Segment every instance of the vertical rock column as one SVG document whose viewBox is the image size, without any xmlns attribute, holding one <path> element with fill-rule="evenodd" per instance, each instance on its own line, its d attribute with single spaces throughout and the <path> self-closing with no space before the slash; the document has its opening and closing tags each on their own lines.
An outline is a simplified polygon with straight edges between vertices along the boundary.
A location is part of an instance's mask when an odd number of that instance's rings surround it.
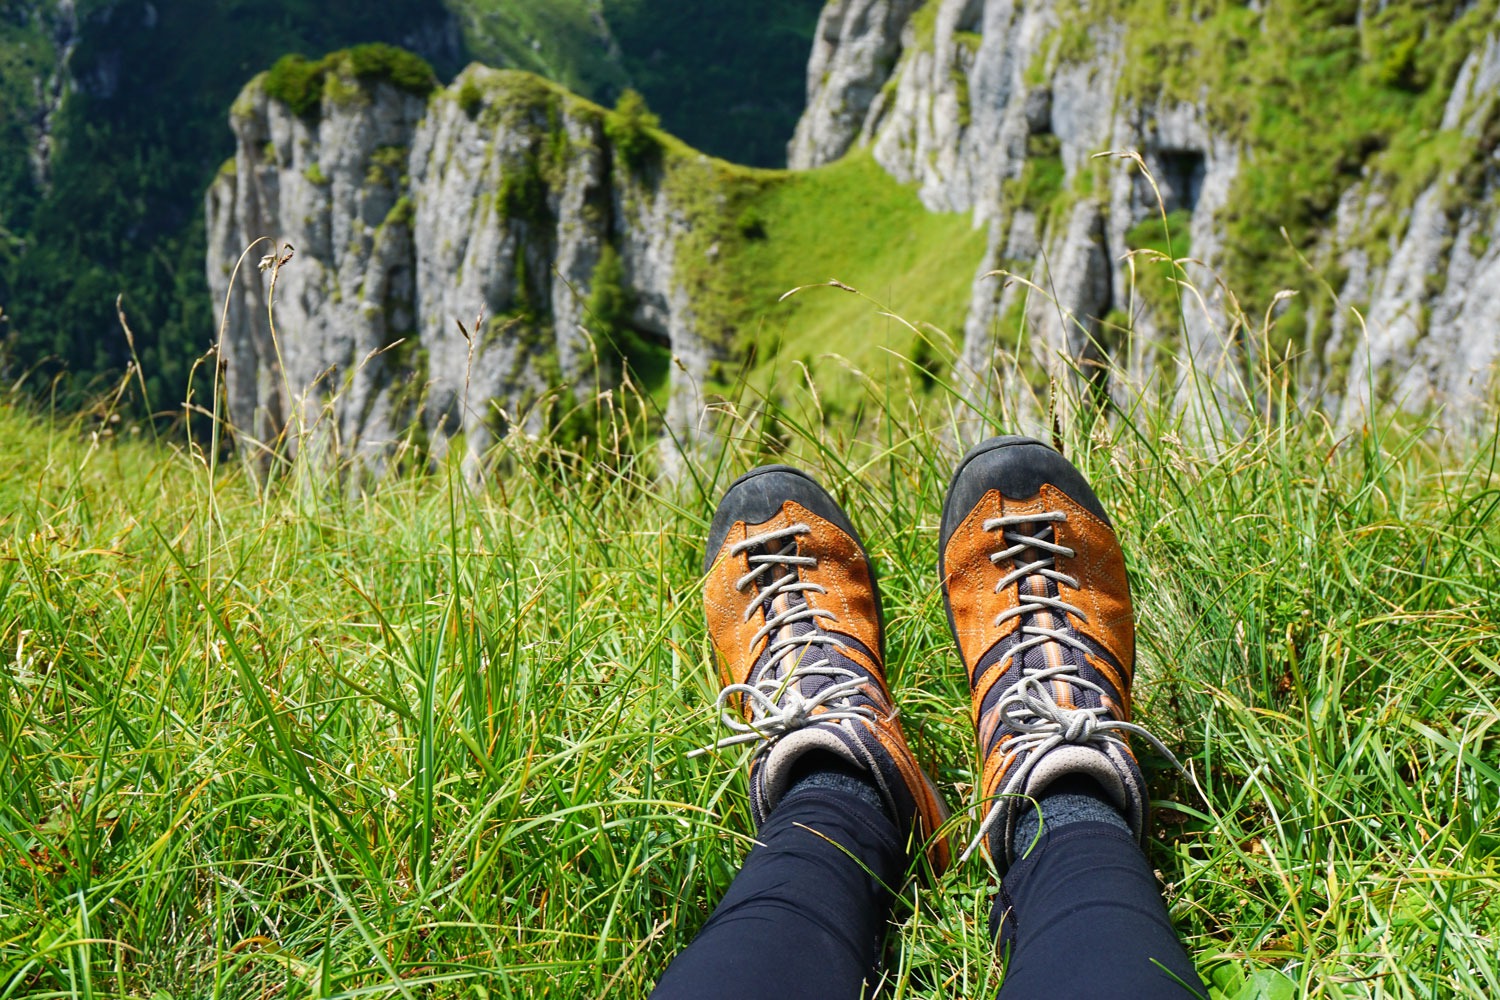
<svg viewBox="0 0 1500 1000">
<path fill-rule="evenodd" d="M 405 195 L 408 148 L 426 101 L 383 83 L 350 86 L 340 101 L 325 94 L 314 113 L 302 117 L 268 95 L 260 78 L 236 101 L 231 119 L 238 145 L 235 160 L 215 181 L 207 196 L 210 255 L 208 280 L 217 303 L 228 302 L 228 317 L 220 345 L 230 420 L 241 441 L 253 451 L 285 444 L 290 454 L 312 447 L 343 453 L 381 454 L 405 430 L 407 413 L 398 403 L 392 372 L 396 341 L 415 336 L 412 207 Z M 262 256 L 282 253 L 289 246 L 293 256 L 277 274 L 273 328 L 267 305 L 272 273 L 256 267 Z M 254 243 L 233 290 L 229 283 L 235 260 Z"/>
</svg>

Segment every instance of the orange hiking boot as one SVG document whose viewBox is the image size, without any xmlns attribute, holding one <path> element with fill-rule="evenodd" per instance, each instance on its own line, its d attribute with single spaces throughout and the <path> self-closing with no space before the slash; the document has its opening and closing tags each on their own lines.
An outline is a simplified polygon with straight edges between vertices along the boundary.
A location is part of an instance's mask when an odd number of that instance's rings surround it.
<svg viewBox="0 0 1500 1000">
<path fill-rule="evenodd" d="M 1050 784 L 1064 775 L 1081 774 L 1093 779 L 1112 798 L 1137 838 L 1145 837 L 1148 802 L 1143 775 L 1125 736 L 1140 734 L 1170 759 L 1165 747 L 1130 719 L 1130 693 L 1134 664 L 1133 613 L 1122 553 L 1108 518 L 1084 477 L 1054 449 L 1026 437 L 996 437 L 976 446 L 960 462 L 945 498 L 940 535 L 940 573 L 950 626 L 970 680 L 972 714 L 983 764 L 979 789 L 987 810 L 978 835 L 964 857 L 980 844 L 1000 872 L 1015 860 L 1014 830 L 1018 815 Z"/>
<path fill-rule="evenodd" d="M 722 722 L 734 732 L 715 746 L 756 745 L 750 768 L 751 805 L 756 825 L 762 824 L 786 792 L 795 762 L 807 752 L 828 752 L 869 776 L 901 830 L 924 848 L 935 872 L 948 865 L 948 844 L 939 831 L 947 813 L 935 789 L 914 758 L 905 739 L 885 680 L 883 632 L 879 598 L 867 555 L 853 527 L 835 501 L 804 472 L 776 464 L 754 469 L 730 485 L 711 524 L 705 566 L 705 603 L 708 625 L 724 685 L 719 698 Z"/>
</svg>

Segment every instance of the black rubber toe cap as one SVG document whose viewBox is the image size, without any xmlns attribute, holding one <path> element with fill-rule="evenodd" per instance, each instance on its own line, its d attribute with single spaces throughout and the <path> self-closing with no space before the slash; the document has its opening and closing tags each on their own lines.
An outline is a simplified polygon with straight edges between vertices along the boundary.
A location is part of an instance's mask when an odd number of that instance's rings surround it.
<svg viewBox="0 0 1500 1000">
<path fill-rule="evenodd" d="M 944 504 L 941 527 L 940 552 L 945 550 L 952 533 L 989 490 L 998 488 L 1003 495 L 1012 499 L 1023 500 L 1035 496 L 1043 484 L 1050 483 L 1109 525 L 1109 520 L 1092 489 L 1079 471 L 1054 449 L 1034 439 L 1016 436 L 990 438 L 971 449 L 960 462 L 951 481 Z"/>
<path fill-rule="evenodd" d="M 727 490 L 716 511 L 709 531 L 703 570 L 706 575 L 723 545 L 730 529 L 738 520 L 750 524 L 760 524 L 775 516 L 786 500 L 793 500 L 816 515 L 834 524 L 849 535 L 863 551 L 862 542 L 838 503 L 805 472 L 786 465 L 768 465 L 753 469 L 735 480 Z"/>
</svg>

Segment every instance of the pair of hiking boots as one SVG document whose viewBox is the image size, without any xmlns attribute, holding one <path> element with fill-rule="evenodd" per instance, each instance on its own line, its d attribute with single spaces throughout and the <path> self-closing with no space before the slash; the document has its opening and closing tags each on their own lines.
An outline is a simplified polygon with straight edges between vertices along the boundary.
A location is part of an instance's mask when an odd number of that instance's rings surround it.
<svg viewBox="0 0 1500 1000">
<path fill-rule="evenodd" d="M 1148 796 L 1126 734 L 1150 735 L 1129 722 L 1134 650 L 1133 614 L 1121 548 L 1101 505 L 1083 476 L 1055 450 L 1028 438 L 998 437 L 978 445 L 961 460 L 948 489 L 941 518 L 940 573 L 948 620 L 971 687 L 971 711 L 983 763 L 979 787 L 985 814 L 975 841 L 1002 873 L 1016 859 L 1015 824 L 1022 811 L 1047 786 L 1066 774 L 1088 775 L 1112 798 L 1138 839 L 1145 835 Z M 880 598 L 867 553 L 843 510 L 811 477 L 793 467 L 774 465 L 753 470 L 731 484 L 711 522 L 706 560 L 705 607 L 724 685 L 719 701 L 723 721 L 733 732 L 716 746 L 759 743 L 750 767 L 751 810 L 761 824 L 787 791 L 796 762 L 809 752 L 827 752 L 864 772 L 878 788 L 888 809 L 940 873 L 951 859 L 943 799 L 909 750 L 886 680 Z"/>
</svg>

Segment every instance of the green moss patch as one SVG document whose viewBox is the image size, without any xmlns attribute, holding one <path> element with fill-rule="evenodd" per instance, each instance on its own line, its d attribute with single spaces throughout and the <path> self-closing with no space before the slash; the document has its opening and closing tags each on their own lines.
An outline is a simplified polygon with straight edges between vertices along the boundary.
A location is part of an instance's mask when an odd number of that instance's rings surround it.
<svg viewBox="0 0 1500 1000">
<path fill-rule="evenodd" d="M 1125 235 L 1126 246 L 1131 250 L 1152 250 L 1168 258 L 1178 259 L 1190 255 L 1190 227 L 1191 213 L 1184 209 L 1177 209 L 1164 216 L 1153 216 L 1143 220 L 1130 228 Z"/>
<path fill-rule="evenodd" d="M 437 78 L 431 66 L 420 57 L 397 47 L 382 43 L 368 43 L 330 53 L 317 60 L 310 60 L 300 54 L 290 54 L 279 59 L 265 75 L 263 85 L 268 96 L 285 104 L 301 117 L 315 116 L 331 83 L 356 83 L 364 87 L 381 81 L 419 97 L 425 97 L 438 86 Z"/>
<path fill-rule="evenodd" d="M 634 89 L 625 89 L 613 110 L 605 119 L 605 133 L 613 145 L 617 153 L 628 166 L 637 167 L 642 166 L 648 157 L 659 149 L 659 142 L 656 136 L 660 126 L 660 119 L 649 110 L 644 98 Z"/>
<path fill-rule="evenodd" d="M 1180 311 L 1180 281 L 1187 278 L 1186 270 L 1177 262 L 1189 256 L 1191 251 L 1190 230 L 1191 212 L 1178 208 L 1164 216 L 1154 215 L 1137 223 L 1126 232 L 1125 241 L 1130 251 L 1147 251 L 1136 255 L 1134 267 L 1136 293 L 1155 309 L 1167 316 L 1177 315 Z"/>
</svg>

